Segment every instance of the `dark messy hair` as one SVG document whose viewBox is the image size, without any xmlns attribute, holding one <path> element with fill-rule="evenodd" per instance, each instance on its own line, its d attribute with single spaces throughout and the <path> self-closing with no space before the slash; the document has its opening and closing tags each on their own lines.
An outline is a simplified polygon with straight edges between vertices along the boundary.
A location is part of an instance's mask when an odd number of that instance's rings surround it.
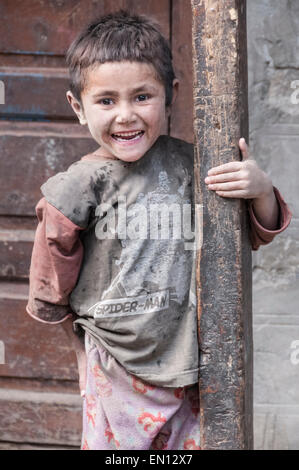
<svg viewBox="0 0 299 470">
<path fill-rule="evenodd" d="M 172 86 L 175 75 L 173 69 L 171 51 L 167 41 L 161 33 L 157 24 L 151 19 L 143 15 L 136 15 L 124 10 L 106 15 L 91 23 L 85 28 L 73 42 L 68 49 L 66 59 L 70 75 L 70 89 L 76 99 L 81 103 L 81 94 L 86 84 L 86 72 L 89 67 L 107 62 L 133 61 L 149 63 L 153 65 L 157 74 L 157 78 L 162 82 L 165 88 L 166 106 L 170 106 L 172 99 Z"/>
</svg>

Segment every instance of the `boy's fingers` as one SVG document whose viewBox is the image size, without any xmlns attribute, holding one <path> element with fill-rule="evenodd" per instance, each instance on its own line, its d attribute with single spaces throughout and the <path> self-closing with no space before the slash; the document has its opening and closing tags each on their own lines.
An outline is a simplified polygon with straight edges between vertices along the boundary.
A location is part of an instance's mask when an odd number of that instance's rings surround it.
<svg viewBox="0 0 299 470">
<path fill-rule="evenodd" d="M 245 140 L 242 136 L 239 141 L 239 146 L 242 154 L 243 160 L 246 160 L 250 158 L 249 154 L 249 150 Z"/>
<path fill-rule="evenodd" d="M 236 171 L 234 172 L 227 172 L 216 175 L 213 175 L 205 178 L 205 183 L 209 184 L 213 184 L 227 182 L 237 181 L 241 179 L 241 173 L 240 173 Z"/>
<path fill-rule="evenodd" d="M 208 172 L 208 176 L 214 175 L 222 173 L 231 172 L 237 171 L 241 169 L 242 162 L 234 161 L 235 162 L 231 162 L 215 167 L 211 168 Z M 239 147 L 241 151 L 242 155 L 242 161 L 251 159 L 250 158 L 249 149 L 244 138 L 240 138 L 239 141 Z"/>
<path fill-rule="evenodd" d="M 217 174 L 222 173 L 238 171 L 241 169 L 241 162 L 233 161 L 235 162 L 231 162 L 215 167 L 211 168 L 208 172 L 208 176 Z"/>
</svg>

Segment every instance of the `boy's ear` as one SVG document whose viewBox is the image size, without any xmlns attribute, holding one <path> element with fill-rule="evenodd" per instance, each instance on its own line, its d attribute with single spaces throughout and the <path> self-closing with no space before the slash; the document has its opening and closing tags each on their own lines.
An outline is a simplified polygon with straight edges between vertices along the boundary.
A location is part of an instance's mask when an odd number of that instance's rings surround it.
<svg viewBox="0 0 299 470">
<path fill-rule="evenodd" d="M 66 92 L 66 95 L 67 99 L 78 118 L 81 125 L 85 125 L 87 124 L 87 120 L 86 120 L 84 111 L 81 104 L 80 103 L 74 96 L 70 90 Z"/>
<path fill-rule="evenodd" d="M 173 105 L 176 100 L 179 90 L 179 81 L 176 77 L 173 81 L 173 93 L 171 105 Z"/>
<path fill-rule="evenodd" d="M 167 107 L 167 112 L 168 116 L 170 114 L 172 105 L 175 103 L 178 94 L 179 88 L 179 81 L 176 77 L 173 81 L 173 91 L 171 104 Z"/>
</svg>

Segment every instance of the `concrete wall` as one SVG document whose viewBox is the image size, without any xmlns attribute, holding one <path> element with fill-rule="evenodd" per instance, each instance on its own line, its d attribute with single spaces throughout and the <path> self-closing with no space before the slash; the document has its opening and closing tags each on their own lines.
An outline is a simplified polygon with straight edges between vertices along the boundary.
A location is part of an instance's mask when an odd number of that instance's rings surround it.
<svg viewBox="0 0 299 470">
<path fill-rule="evenodd" d="M 255 429 L 255 449 L 299 449 L 299 237 L 299 157 L 299 0 L 247 0 L 248 17 L 249 92 L 250 146 L 251 152 L 261 166 L 270 176 L 274 185 L 278 187 L 293 213 L 293 219 L 288 229 L 268 246 L 260 248 L 253 256 L 253 276 L 254 346 L 255 352 L 254 375 Z"/>
</svg>

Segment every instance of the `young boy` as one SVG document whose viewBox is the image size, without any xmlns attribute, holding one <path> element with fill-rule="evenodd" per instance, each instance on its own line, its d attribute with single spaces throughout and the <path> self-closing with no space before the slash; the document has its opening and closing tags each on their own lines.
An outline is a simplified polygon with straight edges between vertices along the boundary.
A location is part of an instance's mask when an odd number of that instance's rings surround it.
<svg viewBox="0 0 299 470">
<path fill-rule="evenodd" d="M 178 81 L 173 73 L 171 52 L 166 41 L 151 20 L 122 11 L 104 17 L 87 27 L 71 45 L 67 59 L 70 70 L 71 86 L 67 98 L 82 125 L 87 125 L 99 148 L 70 166 L 68 170 L 51 177 L 41 188 L 43 196 L 35 208 L 39 222 L 34 243 L 30 272 L 30 294 L 26 312 L 44 323 L 62 323 L 77 354 L 81 394 L 84 398 L 82 449 L 200 449 L 198 402 L 198 349 L 196 309 L 192 271 L 194 254 L 185 243 L 189 236 L 178 236 L 177 229 L 182 215 L 175 210 L 192 206 L 193 188 L 193 146 L 183 141 L 162 135 L 167 118 L 178 93 Z M 243 158 L 243 162 L 232 162 L 210 170 L 206 183 L 221 196 L 249 198 L 252 249 L 268 243 L 289 225 L 291 214 L 279 191 L 273 187 L 269 178 L 248 155 L 248 149 L 243 138 L 239 143 Z M 165 216 L 159 222 L 155 208 L 165 215 L 171 206 L 173 217 L 166 222 L 176 236 L 157 236 L 157 230 L 165 221 Z"/>
</svg>

